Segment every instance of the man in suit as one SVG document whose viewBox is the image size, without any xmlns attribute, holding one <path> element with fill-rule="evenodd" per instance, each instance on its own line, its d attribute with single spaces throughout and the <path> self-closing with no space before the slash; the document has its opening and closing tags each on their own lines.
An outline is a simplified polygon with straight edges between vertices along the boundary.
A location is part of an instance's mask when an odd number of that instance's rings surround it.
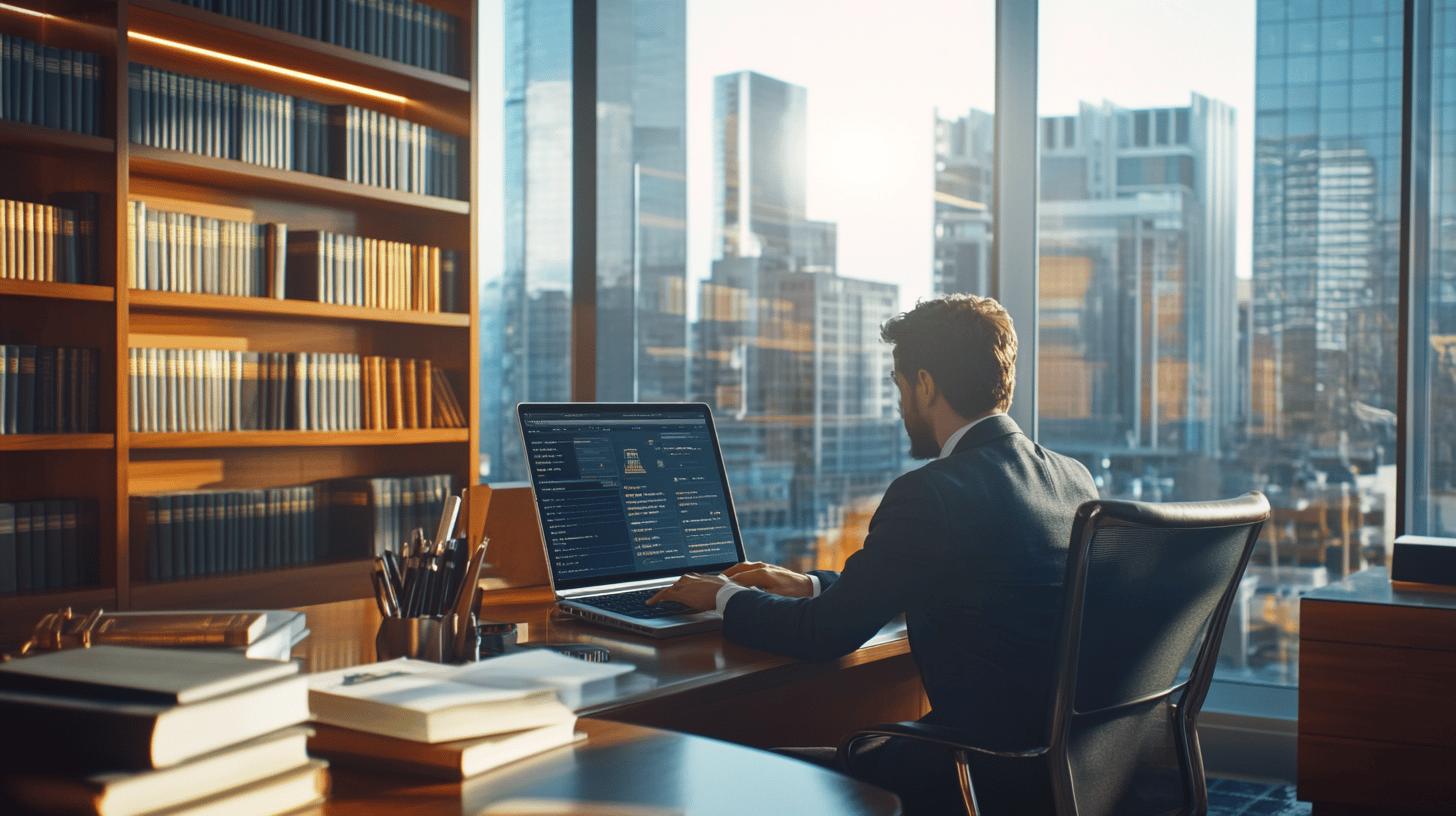
<svg viewBox="0 0 1456 816">
<path fill-rule="evenodd" d="M 1033 443 L 1006 413 L 1012 401 L 1017 343 L 1009 313 L 993 299 L 958 294 L 921 303 L 882 326 L 882 339 L 893 344 L 894 378 L 913 457 L 933 461 L 894 480 L 871 520 L 863 548 L 848 559 L 842 572 L 816 571 L 806 575 L 762 563 L 739 564 L 721 575 L 689 575 L 654 598 L 722 612 L 724 637 L 744 645 L 803 659 L 826 661 L 854 651 L 899 613 L 906 615 L 909 640 L 932 710 L 925 721 L 964 729 L 980 745 L 1011 750 L 1044 744 L 1054 683 L 1054 654 L 1062 608 L 1062 585 L 1071 530 L 1077 506 L 1098 496 L 1085 466 Z M 957 813 L 961 798 L 950 753 L 918 743 L 892 739 L 875 741 L 848 759 L 847 772 L 900 793 L 908 813 Z M 972 759 L 976 795 L 985 813 L 1050 812 L 1046 777 L 1033 763 Z"/>
</svg>

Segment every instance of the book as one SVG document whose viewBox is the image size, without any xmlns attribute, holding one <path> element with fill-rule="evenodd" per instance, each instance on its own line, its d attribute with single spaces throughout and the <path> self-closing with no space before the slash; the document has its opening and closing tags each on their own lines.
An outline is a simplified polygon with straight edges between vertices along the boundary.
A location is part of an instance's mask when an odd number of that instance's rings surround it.
<svg viewBox="0 0 1456 816">
<path fill-rule="evenodd" d="M 27 740 L 0 742 L 0 758 L 7 768 L 65 767 L 69 771 L 136 770 L 169 767 L 201 755 L 302 722 L 308 719 L 307 678 L 294 676 L 186 705 L 108 700 L 18 691 L 0 691 L 0 717 L 14 733 L 27 733 Z M 173 650 L 166 653 L 167 665 L 185 667 L 185 662 L 200 655 Z M 82 734 L 105 734 L 105 739 L 77 739 Z"/>
<path fill-rule="evenodd" d="M 329 791 L 328 763 L 318 760 L 310 760 L 307 764 L 285 773 L 217 794 L 209 798 L 192 802 L 167 811 L 164 816 L 222 816 L 226 814 L 247 814 L 251 816 L 270 816 L 289 813 L 324 801 Z"/>
<path fill-rule="evenodd" d="M 574 709 L 581 707 L 585 699 L 609 693 L 614 688 L 618 678 L 635 670 L 633 665 L 619 662 L 593 663 L 555 653 L 547 649 L 529 649 L 474 663 L 468 663 L 453 670 L 450 675 L 454 681 L 500 688 L 529 688 L 548 686 L 556 691 L 560 700 L 568 707 Z"/>
<path fill-rule="evenodd" d="M 99 57 L 93 53 L 44 45 L 16 35 L 0 34 L 0 95 L 0 117 L 35 125 L 91 134 L 98 133 L 100 64 Z"/>
<path fill-rule="evenodd" d="M 38 772 L 0 776 L 0 795 L 23 807 L 52 813 L 91 814 L 98 816 L 141 816 L 207 798 L 284 774 L 309 764 L 307 749 L 308 729 L 297 725 L 218 750 L 168 768 L 129 772 L 107 771 L 82 775 L 66 775 Z"/>
<path fill-rule="evenodd" d="M 573 713 L 560 702 L 552 688 L 496 688 L 455 681 L 447 670 L 433 664 L 401 658 L 396 660 L 311 675 L 309 679 L 309 703 L 318 722 L 401 739 L 434 744 L 529 729 L 575 720 Z"/>
<path fill-rule="evenodd" d="M 4 363 L 0 396 L 4 402 L 4 414 L 0 423 L 0 433 L 60 433 L 93 432 L 98 426 L 99 406 L 95 405 L 98 351 L 91 349 L 79 349 L 42 346 L 0 346 L 0 363 Z"/>
<path fill-rule="evenodd" d="M 267 621 L 264 615 L 257 613 L 201 612 L 144 612 L 140 613 L 104 613 L 92 630 L 93 643 L 123 646 L 247 646 L 263 634 Z"/>
<path fill-rule="evenodd" d="M 582 740 L 585 736 L 575 731 L 575 718 L 542 727 L 464 740 L 427 744 L 324 724 L 316 724 L 308 743 L 309 751 L 339 764 L 356 764 L 390 770 L 410 772 L 446 779 L 464 779 L 495 769 L 515 761 Z"/>
<path fill-rule="evenodd" d="M 297 664 L 248 660 L 230 653 L 199 651 L 180 652 L 163 649 L 99 645 L 84 649 L 67 649 L 0 664 L 0 691 L 80 696 L 88 699 L 178 705 L 201 702 L 298 674 Z"/>
</svg>

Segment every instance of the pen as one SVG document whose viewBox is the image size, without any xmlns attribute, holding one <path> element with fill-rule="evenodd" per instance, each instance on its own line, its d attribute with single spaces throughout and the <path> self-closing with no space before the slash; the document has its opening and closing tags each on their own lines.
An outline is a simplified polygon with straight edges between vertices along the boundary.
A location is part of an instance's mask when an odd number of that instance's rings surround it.
<svg viewBox="0 0 1456 816">
<path fill-rule="evenodd" d="M 446 497 L 434 540 L 438 546 L 449 540 L 456 525 L 461 504 L 460 496 L 451 495 Z"/>
<path fill-rule="evenodd" d="M 385 615 L 398 617 L 400 612 L 399 603 L 394 586 L 388 575 L 389 571 L 385 560 L 377 559 L 374 566 L 377 600 L 380 601 L 381 610 Z"/>
</svg>

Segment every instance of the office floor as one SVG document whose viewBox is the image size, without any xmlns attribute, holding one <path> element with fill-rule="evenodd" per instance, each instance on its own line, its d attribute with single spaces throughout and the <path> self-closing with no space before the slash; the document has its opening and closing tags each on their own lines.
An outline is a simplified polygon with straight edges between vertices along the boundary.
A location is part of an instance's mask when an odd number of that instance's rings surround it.
<svg viewBox="0 0 1456 816">
<path fill-rule="evenodd" d="M 1311 804 L 1296 801 L 1294 787 L 1290 785 L 1260 783 L 1228 779 L 1209 779 L 1208 786 L 1210 804 L 1207 816 L 1310 816 Z"/>
</svg>

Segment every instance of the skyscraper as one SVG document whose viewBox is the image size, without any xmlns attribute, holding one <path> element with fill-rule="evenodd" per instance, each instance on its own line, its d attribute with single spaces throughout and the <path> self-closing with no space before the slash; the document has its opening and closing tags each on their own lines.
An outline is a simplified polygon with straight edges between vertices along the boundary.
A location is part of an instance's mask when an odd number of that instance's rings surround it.
<svg viewBox="0 0 1456 816">
<path fill-rule="evenodd" d="M 1378 0 L 1351 10 L 1263 1 L 1259 2 L 1255 166 L 1251 433 L 1271 456 L 1330 457 L 1365 472 L 1394 459 L 1392 418 L 1395 404 L 1399 200 L 1402 4 L 1396 0 Z"/>
<path fill-rule="evenodd" d="M 603 400 L 682 399 L 687 392 L 685 65 L 685 12 L 683 0 L 632 0 L 599 9 L 597 138 L 598 146 L 598 397 Z M 525 467 L 512 408 L 519 401 L 557 401 L 570 399 L 572 171 L 571 3 L 564 0 L 507 0 L 505 6 L 504 261 L 501 278 L 482 282 L 482 362 L 481 435 L 482 457 L 492 481 L 524 479 Z"/>
<path fill-rule="evenodd" d="M 743 72 L 718 77 L 715 83 L 715 180 L 717 259 L 699 291 L 698 321 L 694 326 L 693 384 L 695 396 L 713 404 L 746 544 L 752 557 L 811 566 L 821 532 L 838 527 L 841 509 L 857 499 L 878 494 L 898 472 L 903 444 L 892 387 L 880 372 L 890 369 L 890 349 L 879 341 L 879 328 L 898 308 L 897 286 L 837 276 L 837 226 L 806 218 L 805 89 L 759 74 Z"/>
<path fill-rule="evenodd" d="M 1043 438 L 1057 448 L 1092 460 L 1117 455 L 1168 459 L 1191 453 L 1212 457 L 1224 453 L 1223 436 L 1238 418 L 1235 271 L 1235 199 L 1234 112 L 1223 103 L 1195 94 L 1185 107 L 1142 109 L 1083 104 L 1076 115 L 1042 118 L 1040 132 L 1039 422 Z M 935 291 L 942 292 L 987 292 L 991 218 L 982 203 L 990 197 L 993 115 L 973 110 L 956 120 L 937 119 Z"/>
</svg>

